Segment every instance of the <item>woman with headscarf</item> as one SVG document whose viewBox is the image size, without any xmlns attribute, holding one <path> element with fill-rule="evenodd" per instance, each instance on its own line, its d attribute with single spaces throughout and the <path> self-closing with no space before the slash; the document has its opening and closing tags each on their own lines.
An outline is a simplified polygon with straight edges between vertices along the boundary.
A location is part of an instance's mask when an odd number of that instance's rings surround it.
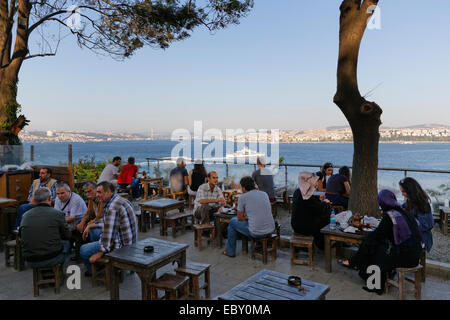
<svg viewBox="0 0 450 320">
<path fill-rule="evenodd" d="M 299 174 L 298 181 L 299 188 L 294 192 L 293 199 L 293 207 L 291 219 L 291 225 L 295 233 L 312 236 L 314 237 L 314 242 L 317 247 L 323 250 L 324 246 L 324 237 L 319 230 L 329 223 L 330 215 L 330 208 L 327 202 L 322 202 L 319 197 L 312 195 L 316 191 L 317 183 L 319 177 L 309 172 L 303 172 Z"/>
<path fill-rule="evenodd" d="M 359 270 L 359 275 L 365 282 L 371 274 L 367 274 L 367 267 L 371 265 L 376 265 L 380 268 L 381 274 L 381 289 L 369 289 L 364 286 L 363 289 L 370 292 L 375 292 L 380 295 L 383 293 L 387 276 L 393 272 L 398 267 L 416 267 L 419 263 L 421 251 L 421 242 L 418 225 L 412 214 L 404 210 L 398 202 L 394 193 L 388 190 L 381 190 L 378 195 L 378 201 L 383 213 L 379 226 L 365 238 L 355 256 L 347 260 L 341 262 L 342 265 L 348 267 Z"/>
</svg>

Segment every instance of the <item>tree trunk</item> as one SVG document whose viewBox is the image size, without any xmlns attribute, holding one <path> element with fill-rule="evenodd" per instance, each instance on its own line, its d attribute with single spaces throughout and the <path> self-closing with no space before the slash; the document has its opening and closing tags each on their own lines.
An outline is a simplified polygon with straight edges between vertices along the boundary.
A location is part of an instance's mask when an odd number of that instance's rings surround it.
<svg viewBox="0 0 450 320">
<path fill-rule="evenodd" d="M 366 28 L 368 20 L 374 11 L 368 9 L 373 5 L 377 5 L 378 0 L 343 0 L 340 9 L 341 13 L 340 17 L 339 54 L 337 73 L 337 91 L 334 97 L 334 102 L 341 110 L 349 122 L 352 130 L 354 142 L 353 168 L 352 175 L 351 194 L 349 202 L 349 208 L 353 213 L 366 214 L 372 216 L 379 216 L 377 197 L 377 183 L 378 151 L 380 118 L 382 110 L 376 103 L 367 101 L 360 95 L 357 79 L 357 67 L 360 44 Z"/>
</svg>

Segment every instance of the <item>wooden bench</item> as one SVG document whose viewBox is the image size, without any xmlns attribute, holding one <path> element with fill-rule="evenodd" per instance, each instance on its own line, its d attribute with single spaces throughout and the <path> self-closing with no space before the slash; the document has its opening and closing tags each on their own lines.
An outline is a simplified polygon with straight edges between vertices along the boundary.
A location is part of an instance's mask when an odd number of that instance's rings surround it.
<svg viewBox="0 0 450 320">
<path fill-rule="evenodd" d="M 168 226 L 170 226 L 172 230 L 172 236 L 176 238 L 176 232 L 179 228 L 183 234 L 184 234 L 186 226 L 191 226 L 191 228 L 193 224 L 192 219 L 193 221 L 194 217 L 193 213 L 190 211 L 183 211 L 185 212 L 181 212 L 174 214 L 168 215 L 163 218 L 163 222 L 165 225 L 163 228 L 166 230 Z M 192 222 L 188 223 L 187 219 L 191 217 L 191 221 Z"/>
<path fill-rule="evenodd" d="M 34 171 L 34 179 L 35 179 L 39 178 L 39 174 L 40 170 L 44 167 L 49 168 L 53 171 L 51 176 L 52 178 L 57 180 L 58 181 L 62 181 L 67 183 L 72 191 L 74 191 L 75 186 L 73 168 L 68 166 L 60 166 L 40 165 L 35 165 L 32 167 Z"/>
<path fill-rule="evenodd" d="M 213 248 L 214 248 L 215 238 L 215 226 L 212 225 L 208 223 L 209 224 L 195 224 L 193 225 L 194 231 L 194 242 L 195 246 L 201 249 L 201 245 L 202 241 L 210 241 Z M 209 234 L 205 237 L 203 237 L 205 233 Z"/>
<path fill-rule="evenodd" d="M 293 234 L 290 241 L 291 264 L 309 265 L 311 270 L 313 270 L 313 236 L 306 236 L 298 234 Z M 295 251 L 296 248 L 307 248 L 308 250 L 307 259 L 302 258 L 303 254 L 302 253 L 296 254 Z"/>
<path fill-rule="evenodd" d="M 418 265 L 417 267 L 409 268 L 396 268 L 396 272 L 398 273 L 398 281 L 390 279 L 386 280 L 385 292 L 387 293 L 390 286 L 396 286 L 399 290 L 399 298 L 404 301 L 406 293 L 411 293 L 415 294 L 416 299 L 421 300 L 421 280 L 422 266 Z M 414 290 L 406 290 L 406 282 L 410 282 L 414 284 Z M 414 280 L 407 278 L 406 275 L 408 273 L 414 273 Z"/>
<path fill-rule="evenodd" d="M 204 264 L 190 261 L 185 267 L 181 267 L 175 270 L 177 275 L 186 276 L 190 278 L 190 284 L 189 288 L 195 300 L 200 300 L 200 290 L 205 290 L 205 297 L 210 299 L 210 270 L 211 264 Z M 202 274 L 204 274 L 204 283 L 200 288 L 199 283 L 199 279 Z"/>
<path fill-rule="evenodd" d="M 55 284 L 55 293 L 59 295 L 60 289 L 61 279 L 63 274 L 62 271 L 62 267 L 61 263 L 53 266 L 47 267 L 33 268 L 33 279 L 34 297 L 39 296 L 39 286 L 45 284 Z"/>
<path fill-rule="evenodd" d="M 151 293 L 151 300 L 163 300 L 161 299 L 170 300 L 175 300 L 180 299 L 186 300 L 189 295 L 189 291 L 188 287 L 189 283 L 189 277 L 185 276 L 169 274 L 166 273 L 155 281 L 153 281 L 148 284 L 149 290 Z M 158 296 L 158 290 L 165 290 L 165 295 L 159 299 Z M 177 297 L 177 291 L 181 290 L 182 294 Z"/>
</svg>

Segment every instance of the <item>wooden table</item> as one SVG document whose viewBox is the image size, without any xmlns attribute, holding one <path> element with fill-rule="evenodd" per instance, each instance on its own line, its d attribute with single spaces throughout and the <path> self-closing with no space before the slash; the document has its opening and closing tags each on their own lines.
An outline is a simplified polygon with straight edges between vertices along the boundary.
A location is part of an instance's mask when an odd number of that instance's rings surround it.
<svg viewBox="0 0 450 320">
<path fill-rule="evenodd" d="M 140 178 L 140 182 L 143 186 L 144 192 L 144 200 L 148 200 L 148 185 L 151 183 L 158 183 L 158 195 L 162 195 L 163 188 L 162 185 L 163 178 L 146 178 L 142 177 Z"/>
<path fill-rule="evenodd" d="M 289 275 L 269 270 L 263 269 L 263 270 L 254 275 L 247 280 L 241 283 L 229 291 L 218 297 L 219 300 L 325 300 L 326 296 L 330 289 L 327 285 L 307 280 L 302 278 L 302 285 L 306 290 L 300 290 L 296 287 L 288 284 L 288 279 Z"/>
<path fill-rule="evenodd" d="M 136 243 L 113 251 L 105 255 L 109 260 L 111 270 L 110 277 L 110 296 L 111 300 L 119 300 L 119 278 L 118 269 L 135 271 L 141 280 L 142 300 L 147 300 L 151 298 L 151 293 L 148 289 L 148 283 L 156 279 L 156 271 L 162 267 L 173 262 L 177 262 L 178 267 L 186 267 L 186 251 L 189 245 L 185 244 L 152 238 L 147 238 Z M 144 247 L 150 245 L 154 247 L 154 253 L 144 253 Z"/>
<path fill-rule="evenodd" d="M 232 218 L 237 216 L 237 214 L 236 213 L 232 214 L 227 214 L 220 212 L 216 212 L 215 214 L 214 212 L 215 220 L 215 225 L 216 231 L 215 229 L 216 235 L 216 241 L 217 247 L 222 247 L 223 245 L 223 237 L 222 233 L 224 228 L 224 225 L 228 225 L 229 222 Z"/>
<path fill-rule="evenodd" d="M 139 204 L 141 211 L 141 216 L 139 217 L 140 225 L 141 232 L 146 232 L 145 214 L 148 212 L 153 212 L 158 214 L 160 221 L 160 235 L 167 235 L 167 227 L 164 221 L 167 212 L 171 210 L 178 209 L 181 213 L 184 209 L 184 201 L 180 201 L 166 198 L 160 198 L 160 199 L 143 202 Z"/>
<path fill-rule="evenodd" d="M 328 225 L 319 230 L 324 234 L 325 240 L 325 271 L 329 273 L 332 271 L 332 258 L 331 245 L 332 241 L 352 243 L 357 244 L 361 244 L 365 236 L 365 233 L 349 233 L 341 231 L 337 226 L 335 230 L 330 230 L 330 225 Z"/>
<path fill-rule="evenodd" d="M 450 211 L 450 207 L 446 207 L 440 206 L 439 208 L 440 218 L 440 222 L 442 231 L 444 235 L 448 235 L 448 227 L 449 223 L 448 223 Z"/>
<path fill-rule="evenodd" d="M 4 243 L 7 240 L 10 229 L 9 219 L 7 213 L 6 213 L 1 209 L 3 208 L 16 205 L 20 202 L 14 199 L 4 198 L 0 198 L 0 251 L 3 251 Z"/>
</svg>

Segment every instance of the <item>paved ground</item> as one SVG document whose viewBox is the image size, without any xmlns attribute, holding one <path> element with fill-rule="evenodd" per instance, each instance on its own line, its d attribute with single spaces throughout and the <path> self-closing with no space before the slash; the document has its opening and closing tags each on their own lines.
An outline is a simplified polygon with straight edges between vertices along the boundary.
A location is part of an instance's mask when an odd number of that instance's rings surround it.
<svg viewBox="0 0 450 320">
<path fill-rule="evenodd" d="M 381 296 L 365 292 L 361 288 L 364 284 L 355 271 L 344 268 L 338 265 L 333 260 L 333 273 L 324 273 L 324 255 L 320 252 L 315 252 L 314 261 L 315 270 L 311 272 L 308 266 L 297 265 L 291 266 L 290 261 L 289 251 L 285 249 L 280 250 L 277 261 L 269 261 L 268 265 L 264 265 L 260 257 L 253 261 L 249 255 L 242 254 L 239 242 L 237 255 L 234 259 L 222 255 L 223 249 L 206 247 L 201 250 L 195 247 L 193 242 L 194 236 L 192 231 L 187 230 L 185 234 L 174 238 L 170 235 L 166 237 L 159 237 L 159 230 L 158 225 L 148 232 L 139 234 L 139 239 L 150 237 L 160 238 L 189 244 L 186 259 L 211 264 L 211 299 L 215 299 L 238 284 L 264 268 L 292 275 L 297 275 L 306 279 L 330 285 L 330 290 L 326 299 L 345 299 L 362 300 L 397 299 L 398 290 L 392 287 L 388 293 Z M 32 282 L 32 270 L 28 268 L 24 271 L 18 272 L 11 267 L 6 268 L 3 253 L 0 257 L 0 300 L 7 299 L 65 299 L 69 300 L 82 299 L 109 299 L 109 292 L 102 286 L 92 288 L 90 278 L 86 278 L 82 275 L 81 290 L 69 290 L 66 286 L 62 286 L 60 294 L 56 295 L 51 287 L 41 288 L 39 297 L 33 297 Z M 427 277 L 426 281 L 423 286 L 422 299 L 427 300 L 443 299 L 450 300 L 450 281 L 446 281 L 440 278 Z M 124 282 L 120 286 L 120 299 L 141 299 L 140 280 L 136 274 L 126 274 Z M 158 271 L 157 276 L 173 271 L 173 266 L 166 266 Z M 82 274 L 84 273 L 84 267 L 80 263 Z M 408 299 L 415 299 L 412 295 Z"/>
</svg>

